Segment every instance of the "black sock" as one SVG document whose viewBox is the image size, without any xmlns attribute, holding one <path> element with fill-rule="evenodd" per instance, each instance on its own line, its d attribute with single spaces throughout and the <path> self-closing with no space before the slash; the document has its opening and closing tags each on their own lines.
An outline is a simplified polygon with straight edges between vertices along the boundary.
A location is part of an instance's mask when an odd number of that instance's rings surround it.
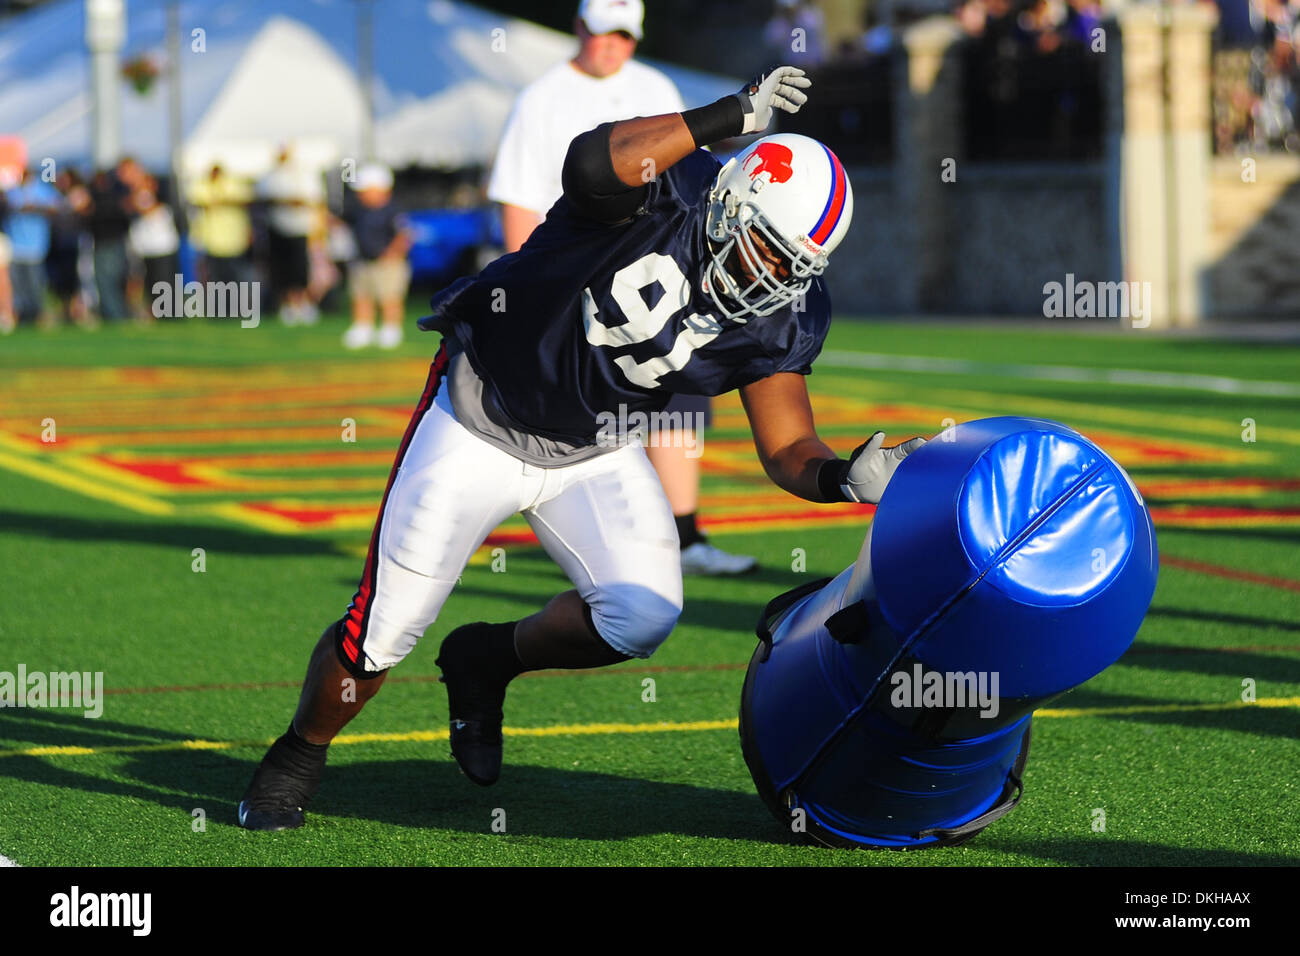
<svg viewBox="0 0 1300 956">
<path fill-rule="evenodd" d="M 514 633 L 517 622 L 512 621 L 488 625 L 482 640 L 485 660 L 492 674 L 504 685 L 527 669 L 520 660 L 515 648 Z"/>
<path fill-rule="evenodd" d="M 696 511 L 689 514 L 674 517 L 680 541 L 680 546 L 683 550 L 695 543 L 705 541 L 704 535 L 699 531 L 696 522 Z"/>
<path fill-rule="evenodd" d="M 266 757 L 278 767 L 299 772 L 307 772 L 324 765 L 329 744 L 312 744 L 299 735 L 291 722 L 287 731 L 272 746 Z"/>
<path fill-rule="evenodd" d="M 303 807 L 315 794 L 319 787 L 326 761 L 328 744 L 311 744 L 298 735 L 291 723 L 287 731 L 275 741 L 264 757 L 248 787 L 245 798 L 255 803 L 287 801 Z"/>
</svg>

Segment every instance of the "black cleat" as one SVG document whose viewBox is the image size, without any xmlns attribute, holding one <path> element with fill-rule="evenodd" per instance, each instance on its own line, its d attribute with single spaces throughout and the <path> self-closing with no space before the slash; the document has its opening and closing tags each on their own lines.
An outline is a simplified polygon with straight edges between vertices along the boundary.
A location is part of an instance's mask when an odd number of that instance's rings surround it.
<svg viewBox="0 0 1300 956">
<path fill-rule="evenodd" d="M 496 625 L 473 623 L 454 629 L 443 641 L 435 664 L 442 669 L 441 681 L 447 686 L 450 717 L 450 744 L 452 753 L 463 773 L 476 784 L 488 787 L 499 779 L 502 763 L 503 737 L 502 730 L 503 718 L 502 707 L 508 682 L 491 676 L 492 670 L 488 656 L 489 642 L 484 639 L 484 630 Z"/>
<path fill-rule="evenodd" d="M 325 746 L 314 746 L 300 740 L 291 740 L 288 733 L 276 741 L 262 760 L 238 807 L 238 823 L 245 829 L 261 831 L 276 831 L 301 827 L 305 821 L 304 809 L 318 789 L 325 762 Z"/>
<path fill-rule="evenodd" d="M 305 813 L 302 807 L 255 809 L 251 807 L 248 801 L 241 801 L 238 810 L 240 826 L 246 829 L 261 831 L 276 831 L 299 828 L 305 823 Z"/>
</svg>

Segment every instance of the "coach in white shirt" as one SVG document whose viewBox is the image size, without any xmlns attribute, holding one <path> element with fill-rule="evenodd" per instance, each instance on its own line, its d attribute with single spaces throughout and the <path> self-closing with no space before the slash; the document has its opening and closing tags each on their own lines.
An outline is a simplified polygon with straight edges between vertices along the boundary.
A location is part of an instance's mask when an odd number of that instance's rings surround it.
<svg viewBox="0 0 1300 956">
<path fill-rule="evenodd" d="M 642 3 L 638 0 L 584 1 L 574 26 L 582 46 L 574 58 L 555 65 L 520 93 L 504 131 L 488 188 L 488 198 L 503 205 L 506 251 L 516 251 L 562 193 L 561 170 L 568 147 L 574 137 L 600 124 L 632 117 L 684 111 L 685 105 L 672 81 L 659 71 L 631 59 L 641 35 Z"/>
<path fill-rule="evenodd" d="M 672 81 L 659 71 L 631 59 L 642 34 L 644 10 L 641 0 L 582 0 L 574 26 L 581 45 L 575 58 L 555 65 L 520 93 L 507 123 L 488 187 L 488 198 L 502 204 L 505 251 L 516 252 L 562 194 L 561 171 L 570 142 L 576 136 L 605 122 L 684 111 L 685 105 Z M 657 436 L 645 449 L 665 489 L 675 517 L 682 546 L 682 568 L 685 573 L 736 574 L 752 570 L 757 565 L 753 557 L 729 554 L 708 543 L 696 525 L 699 483 L 699 444 L 693 430 Z M 707 397 L 675 396 L 665 411 L 683 413 L 683 421 L 707 423 L 710 409 Z"/>
</svg>

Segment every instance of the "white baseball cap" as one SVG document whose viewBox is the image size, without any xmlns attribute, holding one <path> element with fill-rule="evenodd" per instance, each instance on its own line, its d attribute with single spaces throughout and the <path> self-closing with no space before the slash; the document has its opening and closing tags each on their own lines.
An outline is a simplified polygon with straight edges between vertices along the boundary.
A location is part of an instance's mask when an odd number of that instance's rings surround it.
<svg viewBox="0 0 1300 956">
<path fill-rule="evenodd" d="M 358 170 L 354 186 L 357 191 L 363 191 L 369 189 L 391 190 L 393 185 L 393 176 L 391 171 L 388 167 L 375 163 L 370 163 L 363 166 Z"/>
<path fill-rule="evenodd" d="M 644 8 L 642 0 L 582 0 L 578 15 L 591 34 L 598 35 L 619 31 L 626 31 L 639 41 L 642 37 L 642 27 L 644 16 Z"/>
</svg>

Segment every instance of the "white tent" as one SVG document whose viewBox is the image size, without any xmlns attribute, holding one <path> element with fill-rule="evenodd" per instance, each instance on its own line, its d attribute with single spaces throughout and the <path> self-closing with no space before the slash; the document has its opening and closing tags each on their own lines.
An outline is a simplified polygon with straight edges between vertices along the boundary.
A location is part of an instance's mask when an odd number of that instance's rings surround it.
<svg viewBox="0 0 1300 956">
<path fill-rule="evenodd" d="M 265 170 L 280 143 L 294 141 L 300 158 L 322 164 L 361 153 L 365 95 L 357 71 L 357 3 L 352 0 L 180 0 L 183 165 L 193 173 L 218 157 L 249 176 Z M 374 143 L 378 158 L 395 166 L 414 164 L 454 167 L 490 162 L 514 97 L 525 84 L 574 52 L 576 40 L 569 35 L 450 0 L 382 0 L 372 3 Z M 87 163 L 91 152 L 91 120 L 83 0 L 56 0 L 0 26 L 0 134 L 17 134 L 26 141 L 30 158 Z M 124 148 L 154 168 L 168 165 L 167 58 L 164 0 L 127 0 L 127 30 L 123 60 L 147 56 L 163 73 L 144 95 L 122 80 Z M 688 104 L 705 103 L 739 87 L 739 81 L 654 63 L 674 79 Z"/>
</svg>

